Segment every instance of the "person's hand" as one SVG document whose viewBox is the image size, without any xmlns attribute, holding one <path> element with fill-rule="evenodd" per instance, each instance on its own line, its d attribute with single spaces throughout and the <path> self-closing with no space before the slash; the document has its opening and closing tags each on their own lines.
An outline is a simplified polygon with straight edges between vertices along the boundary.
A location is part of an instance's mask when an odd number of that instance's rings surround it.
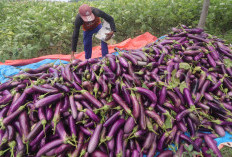
<svg viewBox="0 0 232 157">
<path fill-rule="evenodd" d="M 107 33 L 106 32 L 106 37 L 105 41 L 107 41 L 112 38 L 112 37 L 114 33 L 112 30 L 111 32 Z"/>
<path fill-rule="evenodd" d="M 72 50 L 71 55 L 70 61 L 76 60 L 75 59 L 74 52 Z"/>
</svg>

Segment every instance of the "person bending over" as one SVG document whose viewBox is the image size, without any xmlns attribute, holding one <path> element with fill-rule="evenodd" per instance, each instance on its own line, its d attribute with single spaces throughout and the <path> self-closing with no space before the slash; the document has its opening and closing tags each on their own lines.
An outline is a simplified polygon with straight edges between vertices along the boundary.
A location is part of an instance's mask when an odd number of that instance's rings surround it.
<svg viewBox="0 0 232 157">
<path fill-rule="evenodd" d="M 76 17 L 74 30 L 72 38 L 72 45 L 71 60 L 75 59 L 74 54 L 75 53 L 76 53 L 78 39 L 79 37 L 79 32 L 81 25 L 83 29 L 83 40 L 85 55 L 85 59 L 87 59 L 91 58 L 92 52 L 92 38 L 93 34 L 97 33 L 102 27 L 100 16 L 102 18 L 109 23 L 111 28 L 111 32 L 107 33 L 105 41 L 110 40 L 113 35 L 115 31 L 116 33 L 116 29 L 113 17 L 112 17 L 101 10 L 93 7 L 88 6 L 87 4 L 84 4 L 79 7 L 79 12 Z M 102 41 L 101 42 L 102 56 L 104 56 L 109 53 L 108 52 L 108 46 L 106 42 Z"/>
</svg>

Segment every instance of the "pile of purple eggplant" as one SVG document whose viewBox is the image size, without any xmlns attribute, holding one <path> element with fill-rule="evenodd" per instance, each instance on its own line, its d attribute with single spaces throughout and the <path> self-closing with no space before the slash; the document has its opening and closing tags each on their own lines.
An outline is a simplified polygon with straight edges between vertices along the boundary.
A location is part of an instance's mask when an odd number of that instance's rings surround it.
<svg viewBox="0 0 232 157">
<path fill-rule="evenodd" d="M 30 157 L 51 156 L 63 157 L 67 156 L 76 157 L 82 156 L 103 157 L 139 157 L 145 155 L 149 157 L 153 157 L 158 153 L 160 157 L 179 157 L 187 155 L 211 157 L 215 156 L 222 157 L 214 138 L 225 136 L 225 131 L 232 132 L 232 51 L 230 46 L 226 45 L 224 41 L 206 33 L 200 28 L 189 28 L 183 25 L 178 28 L 173 28 L 171 33 L 164 39 L 136 50 L 125 50 L 115 49 L 119 52 L 118 56 L 110 54 L 101 59 L 90 59 L 83 61 L 77 59 L 66 65 L 58 65 L 48 64 L 34 70 L 28 69 L 10 78 L 8 82 L 0 84 L 0 156 L 26 156 Z"/>
</svg>

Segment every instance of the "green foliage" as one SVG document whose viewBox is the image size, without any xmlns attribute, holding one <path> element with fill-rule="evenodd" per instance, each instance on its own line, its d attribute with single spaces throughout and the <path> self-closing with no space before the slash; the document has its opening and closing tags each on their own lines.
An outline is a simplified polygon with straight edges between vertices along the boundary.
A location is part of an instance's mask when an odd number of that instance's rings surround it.
<svg viewBox="0 0 232 157">
<path fill-rule="evenodd" d="M 57 53 L 61 53 L 70 52 L 71 36 L 73 28 L 73 22 L 75 18 L 75 6 L 71 7 L 70 8 L 71 4 L 67 5 L 66 3 L 37 2 L 30 2 L 25 1 L 21 2 L 10 2 L 0 3 L 1 8 L 0 29 L 0 49 L 1 61 L 6 59 L 30 58 L 40 56 L 43 51 L 47 49 L 49 54 L 50 52 Z"/>
<path fill-rule="evenodd" d="M 191 69 L 191 67 L 188 63 L 184 62 L 182 62 L 181 64 L 180 62 L 180 66 L 179 64 L 180 69 L 185 69 L 186 70 Z"/>
<path fill-rule="evenodd" d="M 225 65 L 227 68 L 231 68 L 232 66 L 232 61 L 229 59 L 225 59 L 223 60 Z"/>
<path fill-rule="evenodd" d="M 184 147 L 186 151 L 184 152 L 183 152 L 182 156 L 185 157 L 193 157 L 197 155 L 202 155 L 198 152 L 193 150 L 193 146 L 191 145 L 186 145 L 185 143 Z"/>
<path fill-rule="evenodd" d="M 65 3 L 61 2 L 45 2 L 25 1 L 13 2 L 5 1 L 0 3 L 0 62 L 9 59 L 30 58 L 48 54 L 58 53 L 69 54 L 71 50 L 71 39 L 74 25 L 75 17 L 78 12 L 78 8 L 81 4 L 86 3 L 103 10 L 115 19 L 117 31 L 115 38 L 117 42 L 121 41 L 128 38 L 132 38 L 145 32 L 149 32 L 158 37 L 168 33 L 174 27 L 180 24 L 184 24 L 188 26 L 196 27 L 198 23 L 203 2 L 203 0 L 119 0 L 115 1 L 109 0 L 83 1 Z M 224 0 L 223 3 L 218 0 L 211 0 L 209 11 L 206 24 L 206 31 L 211 34 L 227 40 L 228 42 L 232 43 L 232 31 L 231 27 L 232 23 L 232 0 Z M 80 30 L 80 34 L 78 48 L 79 52 L 83 50 L 82 41 L 82 34 Z"/>
<path fill-rule="evenodd" d="M 211 0 L 210 3 L 209 12 L 208 14 L 206 26 L 209 31 L 210 34 L 215 35 L 216 35 L 219 37 L 227 39 L 231 44 L 232 40 L 232 15 L 232 0 L 226 0 L 222 1 L 218 0 Z M 216 31 L 216 34 L 215 33 Z"/>
<path fill-rule="evenodd" d="M 220 151 L 223 157 L 230 157 L 232 153 L 232 148 L 227 146 L 224 146 Z"/>
</svg>

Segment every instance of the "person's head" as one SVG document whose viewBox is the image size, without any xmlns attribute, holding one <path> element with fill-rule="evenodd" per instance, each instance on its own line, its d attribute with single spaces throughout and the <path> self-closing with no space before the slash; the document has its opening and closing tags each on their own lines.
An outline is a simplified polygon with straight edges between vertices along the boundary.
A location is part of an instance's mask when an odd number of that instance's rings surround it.
<svg viewBox="0 0 232 157">
<path fill-rule="evenodd" d="M 90 22 L 94 20 L 95 18 L 94 14 L 93 14 L 91 9 L 90 6 L 86 5 L 88 4 L 84 4 L 80 6 L 79 9 L 79 13 L 84 22 Z"/>
</svg>

